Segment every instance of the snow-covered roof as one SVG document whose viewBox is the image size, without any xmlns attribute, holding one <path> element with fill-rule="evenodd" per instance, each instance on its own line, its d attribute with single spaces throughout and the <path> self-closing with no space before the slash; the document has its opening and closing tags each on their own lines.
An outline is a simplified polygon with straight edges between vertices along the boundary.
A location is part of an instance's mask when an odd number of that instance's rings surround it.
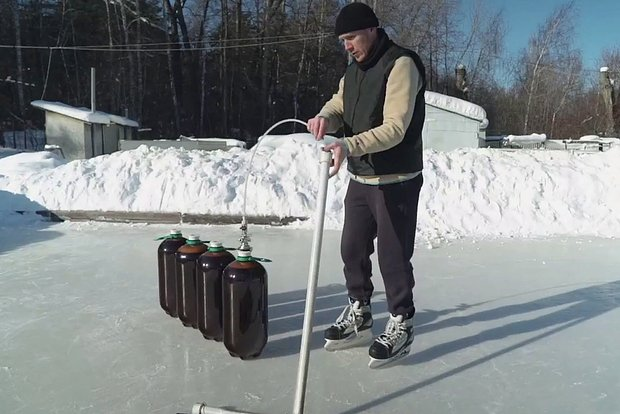
<svg viewBox="0 0 620 414">
<path fill-rule="evenodd" d="M 543 134 L 534 133 L 527 135 L 509 135 L 505 138 L 508 142 L 513 143 L 520 143 L 524 144 L 541 143 L 547 140 L 546 134 L 542 133 Z"/>
<path fill-rule="evenodd" d="M 425 91 L 425 100 L 426 104 L 471 118 L 484 123 L 486 119 L 486 111 L 480 106 L 458 98 L 430 91 Z"/>
<path fill-rule="evenodd" d="M 108 125 L 112 123 L 125 126 L 134 127 L 140 126 L 137 122 L 128 118 L 99 111 L 92 112 L 90 109 L 81 107 L 81 108 L 74 107 L 60 102 L 53 102 L 41 100 L 36 100 L 31 102 L 31 106 L 48 111 L 53 112 L 86 122 L 91 123 Z"/>
<path fill-rule="evenodd" d="M 604 143 L 612 143 L 616 144 L 620 143 L 620 138 L 614 137 L 601 137 L 597 135 L 586 135 L 579 138 L 579 141 L 594 141 Z"/>
</svg>

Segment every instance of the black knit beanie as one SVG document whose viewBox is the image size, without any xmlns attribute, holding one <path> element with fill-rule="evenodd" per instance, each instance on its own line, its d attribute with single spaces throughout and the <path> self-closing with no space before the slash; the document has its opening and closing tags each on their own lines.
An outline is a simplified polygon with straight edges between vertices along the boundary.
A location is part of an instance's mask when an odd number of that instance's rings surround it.
<svg viewBox="0 0 620 414">
<path fill-rule="evenodd" d="M 355 2 L 356 3 L 351 3 L 342 8 L 336 18 L 335 29 L 335 33 L 338 37 L 343 34 L 355 31 L 380 26 L 377 18 L 371 7 L 363 3 Z"/>
</svg>

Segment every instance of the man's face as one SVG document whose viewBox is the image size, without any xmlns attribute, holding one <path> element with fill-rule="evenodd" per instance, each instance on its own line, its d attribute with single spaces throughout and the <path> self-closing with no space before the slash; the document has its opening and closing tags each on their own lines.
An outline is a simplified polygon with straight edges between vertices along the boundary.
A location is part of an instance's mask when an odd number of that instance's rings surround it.
<svg viewBox="0 0 620 414">
<path fill-rule="evenodd" d="M 343 34 L 339 36 L 339 40 L 343 42 L 343 45 L 346 51 L 352 55 L 357 62 L 362 62 L 367 59 L 377 35 L 376 28 L 370 28 Z"/>
</svg>

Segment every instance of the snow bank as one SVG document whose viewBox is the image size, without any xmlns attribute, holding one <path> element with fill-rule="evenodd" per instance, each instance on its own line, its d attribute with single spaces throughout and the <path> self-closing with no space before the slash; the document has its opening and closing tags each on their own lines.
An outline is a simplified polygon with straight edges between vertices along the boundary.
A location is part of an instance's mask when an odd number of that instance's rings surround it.
<svg viewBox="0 0 620 414">
<path fill-rule="evenodd" d="M 137 149 L 64 164 L 56 158 L 42 153 L 13 155 L 0 159 L 0 191 L 18 195 L 48 209 L 172 212 L 240 215 L 244 213 L 244 185 L 249 176 L 245 214 L 313 217 L 319 174 L 318 161 L 320 146 L 309 133 L 292 135 L 263 137 L 257 147 L 251 171 L 248 166 L 253 152 L 236 147 L 226 151 L 192 151 L 141 146 Z M 462 237 L 530 237 L 559 235 L 620 236 L 620 194 L 616 190 L 620 175 L 620 148 L 615 147 L 605 152 L 586 153 L 536 150 L 505 151 L 489 149 L 465 149 L 444 153 L 429 150 L 425 151 L 424 185 L 420 199 L 418 229 L 420 237 L 430 240 L 452 239 Z M 349 177 L 344 169 L 330 181 L 326 215 L 326 228 L 339 229 L 343 221 L 343 202 Z M 296 225 L 312 227 L 311 220 Z"/>
</svg>

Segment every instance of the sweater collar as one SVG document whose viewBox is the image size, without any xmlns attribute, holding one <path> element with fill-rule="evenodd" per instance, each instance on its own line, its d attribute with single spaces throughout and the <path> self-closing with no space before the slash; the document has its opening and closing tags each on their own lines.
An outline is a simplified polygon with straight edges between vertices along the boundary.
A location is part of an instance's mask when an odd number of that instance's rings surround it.
<svg viewBox="0 0 620 414">
<path fill-rule="evenodd" d="M 370 52 L 368 58 L 361 62 L 354 61 L 361 70 L 365 71 L 373 67 L 385 53 L 393 44 L 391 40 L 382 28 L 377 28 L 377 38 L 375 42 L 373 47 Z"/>
</svg>

